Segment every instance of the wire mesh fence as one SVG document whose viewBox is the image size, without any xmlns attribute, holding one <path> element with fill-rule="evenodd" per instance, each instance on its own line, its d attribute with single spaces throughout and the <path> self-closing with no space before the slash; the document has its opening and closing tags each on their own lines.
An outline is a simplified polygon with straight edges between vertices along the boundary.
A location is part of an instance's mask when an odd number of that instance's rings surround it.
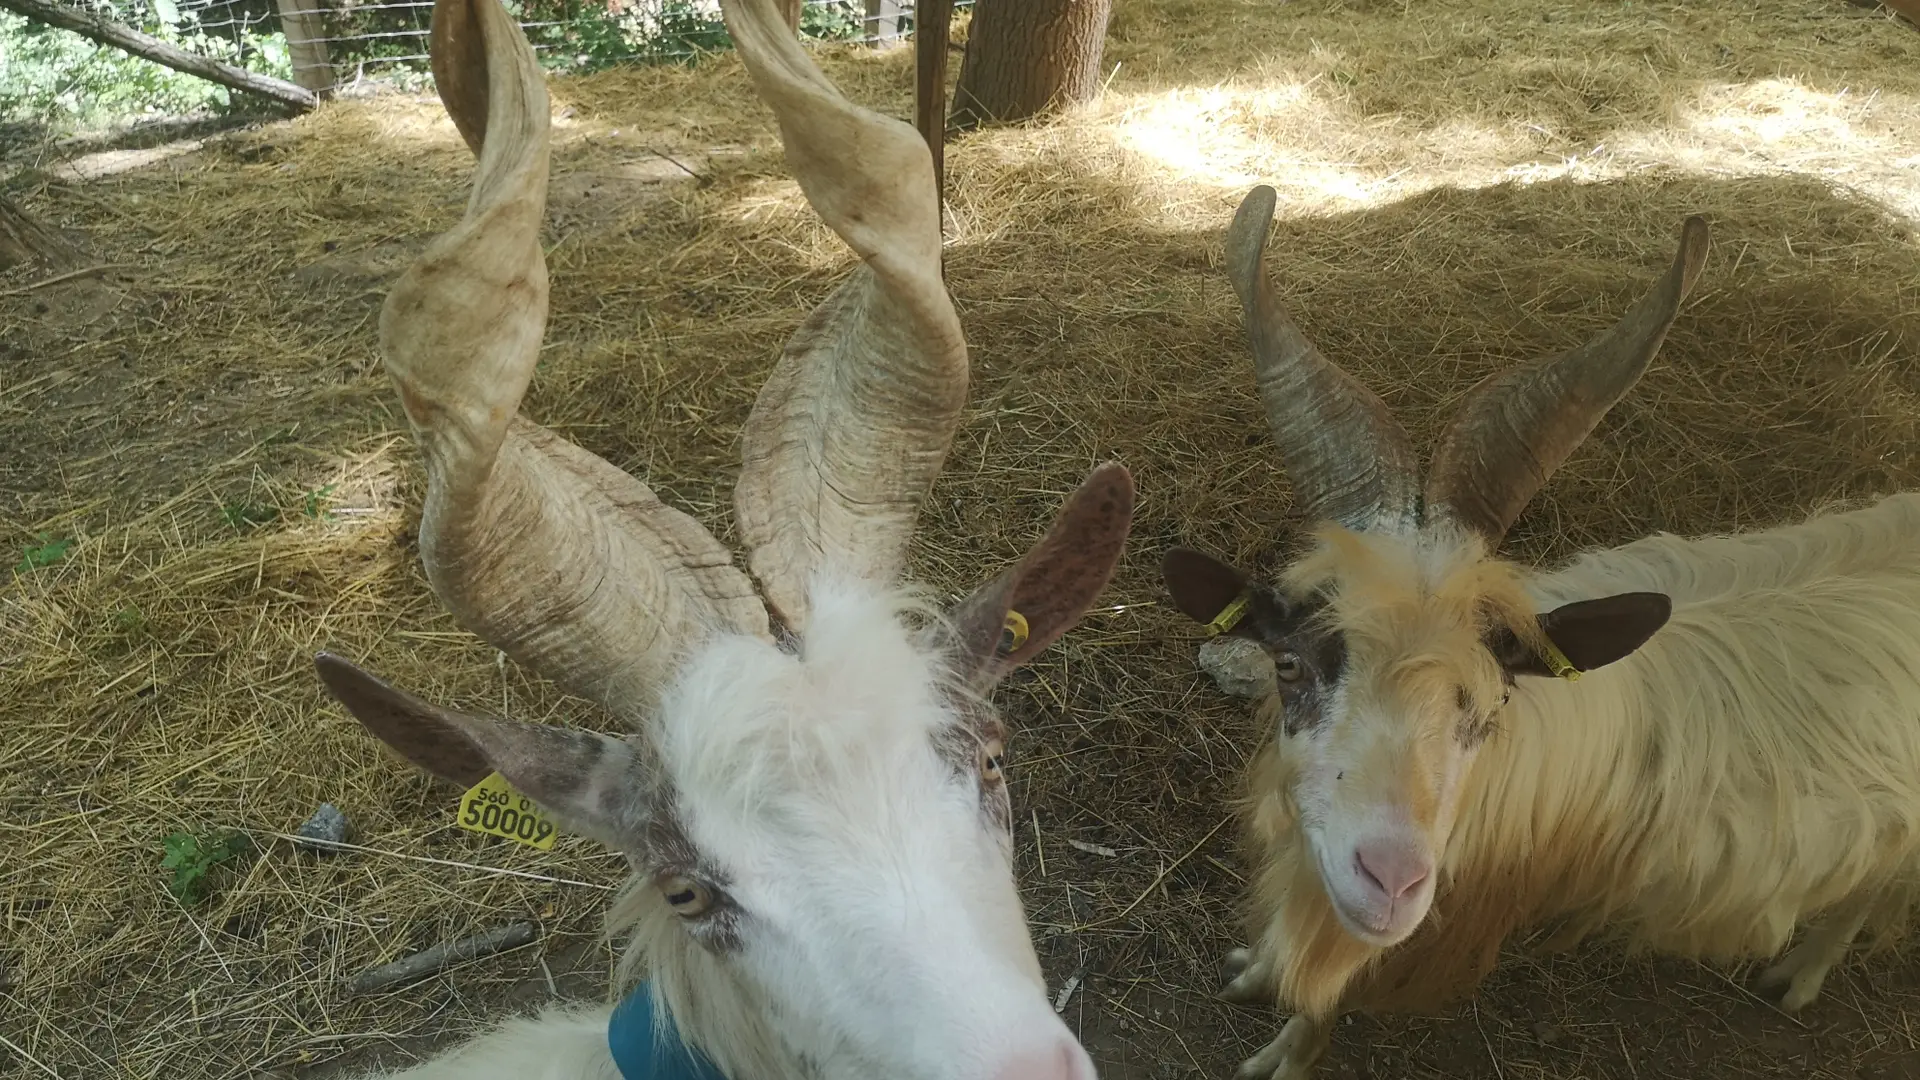
<svg viewBox="0 0 1920 1080">
<path fill-rule="evenodd" d="M 316 92 L 336 92 L 369 85 L 421 86 L 428 78 L 427 38 L 433 0 L 65 0 L 204 55 L 289 80 Z M 621 63 L 682 63 L 731 46 L 716 0 L 503 0 L 549 70 L 593 70 Z M 803 38 L 886 45 L 911 34 L 915 5 L 914 0 L 802 0 L 800 32 Z M 973 0 L 955 0 L 956 10 L 970 7 Z"/>
</svg>

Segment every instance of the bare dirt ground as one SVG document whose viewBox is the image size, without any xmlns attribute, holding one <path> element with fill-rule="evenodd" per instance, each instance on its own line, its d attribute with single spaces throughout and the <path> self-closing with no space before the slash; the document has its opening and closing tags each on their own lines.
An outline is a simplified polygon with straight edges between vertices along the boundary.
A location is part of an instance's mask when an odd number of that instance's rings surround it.
<svg viewBox="0 0 1920 1080">
<path fill-rule="evenodd" d="M 1227 812 L 1259 733 L 1194 669 L 1194 630 L 1163 607 L 1154 567 L 1167 544 L 1190 542 L 1270 569 L 1297 523 L 1255 400 L 1237 308 L 1219 267 L 1221 231 L 1248 186 L 1272 182 L 1283 195 L 1271 260 L 1301 324 L 1423 433 L 1486 371 L 1571 345 L 1609 322 L 1663 266 L 1684 215 L 1709 214 L 1716 244 L 1705 278 L 1652 371 L 1527 513 L 1510 548 L 1541 562 L 1658 528 L 1695 533 L 1777 521 L 1829 500 L 1920 484 L 1920 32 L 1881 13 L 1826 0 L 1657 2 L 1116 0 L 1106 101 L 1061 123 L 970 136 L 950 148 L 950 282 L 974 349 L 973 409 L 925 516 L 917 569 L 938 588 L 961 592 L 1025 549 L 1060 493 L 1107 455 L 1127 461 L 1143 491 L 1134 542 L 1105 609 L 1000 694 L 1019 731 L 1012 764 L 1021 883 L 1051 985 L 1081 979 L 1064 1012 L 1112 1080 L 1223 1076 L 1275 1031 L 1275 1017 L 1212 1000 L 1247 871 Z M 334 646 L 447 703 L 594 727 L 605 719 L 497 658 L 439 610 L 412 550 L 421 474 L 376 354 L 374 319 L 391 280 L 464 203 L 469 161 L 434 101 L 390 96 L 100 169 L 51 169 L 13 182 L 33 213 L 83 233 L 102 271 L 67 283 L 0 280 L 0 556 L 0 678 L 0 1076 L 318 1077 L 370 1061 L 399 1062 L 519 1008 L 604 993 L 612 953 L 596 931 L 619 862 L 577 838 L 539 854 L 455 830 L 452 792 L 409 773 L 322 698 L 308 658 Z M 632 70 L 558 83 L 550 230 L 553 320 L 527 412 L 626 468 L 727 537 L 737 430 L 781 342 L 850 265 L 786 178 L 775 136 L 735 61 L 723 56 L 693 68 Z M 1445 1017 L 1354 1018 L 1340 1028 L 1325 1076 L 1465 1080 L 1920 1076 L 1920 952 L 1897 950 L 1847 964 L 1798 1020 L 1752 994 L 1750 971 L 1627 956 L 1601 943 L 1564 958 L 1515 953 L 1475 1002 Z M 382 996 L 347 995 L 353 973 L 439 941 L 525 918 L 541 927 L 538 943 Z M 250 834 L 252 852 L 213 871 L 208 899 L 184 906 L 167 893 L 162 838 L 226 830 Z M 909 58 L 838 51 L 824 65 L 851 97 L 906 116 Z M 347 809 L 364 850 L 324 858 L 282 839 L 322 800 Z"/>
</svg>

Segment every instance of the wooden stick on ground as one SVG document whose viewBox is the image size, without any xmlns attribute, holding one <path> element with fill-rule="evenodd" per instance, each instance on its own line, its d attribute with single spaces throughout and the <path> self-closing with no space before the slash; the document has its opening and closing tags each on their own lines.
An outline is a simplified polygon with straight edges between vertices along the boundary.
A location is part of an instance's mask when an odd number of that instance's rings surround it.
<svg viewBox="0 0 1920 1080">
<path fill-rule="evenodd" d="M 136 265 L 131 263 L 103 263 L 47 277 L 16 288 L 0 291 L 0 297 L 9 297 L 23 294 L 71 280 L 115 269 L 127 268 Z"/>
<path fill-rule="evenodd" d="M 349 987 L 350 994 L 362 994 L 374 992 L 423 978 L 451 965 L 517 948 L 532 942 L 536 935 L 532 925 L 521 921 L 490 932 L 443 943 L 400 960 L 365 971 L 355 977 Z"/>
</svg>

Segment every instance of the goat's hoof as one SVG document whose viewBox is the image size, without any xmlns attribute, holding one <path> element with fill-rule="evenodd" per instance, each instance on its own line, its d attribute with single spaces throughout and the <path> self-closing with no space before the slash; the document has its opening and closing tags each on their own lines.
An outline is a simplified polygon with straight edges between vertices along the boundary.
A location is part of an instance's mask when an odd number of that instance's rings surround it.
<svg viewBox="0 0 1920 1080">
<path fill-rule="evenodd" d="M 1271 1004 L 1267 983 L 1268 972 L 1260 965 L 1253 962 L 1250 950 L 1242 948 L 1231 951 L 1222 963 L 1222 971 L 1228 983 L 1216 995 L 1221 1001 L 1238 1005 Z"/>
<path fill-rule="evenodd" d="M 1803 987 L 1795 984 L 1781 998 L 1780 1009 L 1790 1015 L 1796 1014 L 1812 1003 L 1819 995 L 1819 986 Z"/>
<path fill-rule="evenodd" d="M 1247 972 L 1234 979 L 1218 992 L 1218 999 L 1231 1004 L 1246 1005 L 1272 1004 L 1263 981 Z"/>
<path fill-rule="evenodd" d="M 1818 998 L 1827 972 L 1827 967 L 1810 965 L 1789 954 L 1787 958 L 1765 969 L 1756 981 L 1761 990 L 1780 994 L 1778 1007 L 1789 1015 L 1798 1013 Z"/>
<path fill-rule="evenodd" d="M 1252 962 L 1252 954 L 1249 948 L 1235 948 L 1227 953 L 1222 963 L 1222 977 L 1229 982 L 1235 981 L 1245 972 Z"/>
<path fill-rule="evenodd" d="M 1246 1061 L 1236 1071 L 1234 1080 L 1311 1080 L 1315 1071 L 1315 1062 L 1304 1063 L 1294 1060 L 1283 1060 L 1276 1066 L 1257 1056 Z"/>
</svg>

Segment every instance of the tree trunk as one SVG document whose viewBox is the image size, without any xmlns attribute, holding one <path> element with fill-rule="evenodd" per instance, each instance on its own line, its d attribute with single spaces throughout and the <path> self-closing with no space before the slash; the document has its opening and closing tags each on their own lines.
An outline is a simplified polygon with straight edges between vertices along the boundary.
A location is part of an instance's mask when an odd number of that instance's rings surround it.
<svg viewBox="0 0 1920 1080">
<path fill-rule="evenodd" d="M 780 11 L 789 28 L 797 33 L 801 22 L 803 0 L 777 0 Z"/>
<path fill-rule="evenodd" d="M 946 126 L 945 90 L 948 66 L 947 59 L 953 0 L 920 0 L 915 9 L 916 81 L 915 114 L 916 125 L 932 153 L 936 184 L 944 213 L 944 145 Z"/>
<path fill-rule="evenodd" d="M 295 83 L 320 96 L 332 90 L 334 80 L 327 43 L 322 0 L 278 0 L 278 7 L 291 61 Z"/>
<path fill-rule="evenodd" d="M 901 23 L 904 16 L 902 0 L 865 0 L 863 29 L 867 44 L 877 48 L 889 48 L 899 44 L 902 39 Z"/>
<path fill-rule="evenodd" d="M 1057 109 L 1095 100 L 1102 86 L 1099 69 L 1112 0 L 977 0 L 955 96 L 951 124 L 963 130 L 990 123 L 1020 121 Z"/>
<path fill-rule="evenodd" d="M 315 108 L 318 98 L 310 91 L 283 80 L 258 74 L 203 56 L 192 54 L 137 30 L 91 12 L 80 11 L 53 0 L 0 0 L 0 6 L 33 20 L 72 32 L 143 58 L 234 89 L 274 100 L 299 113 Z"/>
<path fill-rule="evenodd" d="M 0 270 L 6 270 L 23 263 L 41 261 L 55 270 L 68 270 L 80 264 L 81 253 L 57 233 L 28 216 L 9 200 L 0 197 Z"/>
</svg>

